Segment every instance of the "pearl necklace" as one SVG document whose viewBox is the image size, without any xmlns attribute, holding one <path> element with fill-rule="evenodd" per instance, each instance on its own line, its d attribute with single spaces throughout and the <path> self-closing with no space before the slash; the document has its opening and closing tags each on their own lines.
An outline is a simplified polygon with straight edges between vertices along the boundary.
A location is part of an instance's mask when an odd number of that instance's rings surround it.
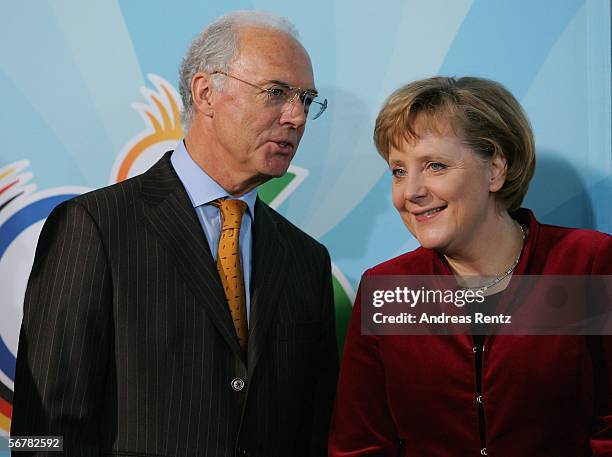
<svg viewBox="0 0 612 457">
<path fill-rule="evenodd" d="M 488 283 L 481 286 L 467 287 L 460 287 L 464 290 L 469 290 L 480 291 L 484 292 L 493 287 L 506 278 L 513 272 L 517 265 L 520 259 L 522 251 L 522 245 L 519 253 L 511 265 L 503 272 L 496 276 L 493 280 Z M 526 238 L 526 234 L 525 230 L 522 225 L 517 223 L 520 229 L 522 238 L 522 243 L 523 245 Z"/>
</svg>

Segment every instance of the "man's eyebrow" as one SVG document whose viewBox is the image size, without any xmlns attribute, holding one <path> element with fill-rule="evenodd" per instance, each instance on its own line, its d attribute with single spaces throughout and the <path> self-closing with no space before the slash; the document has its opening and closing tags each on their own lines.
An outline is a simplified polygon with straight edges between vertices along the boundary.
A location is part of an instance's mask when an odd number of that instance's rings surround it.
<svg viewBox="0 0 612 457">
<path fill-rule="evenodd" d="M 268 80 L 268 83 L 282 86 L 288 89 L 291 89 L 296 88 L 284 81 L 276 80 Z M 301 88 L 304 90 L 314 94 L 318 94 L 317 90 L 313 88 Z"/>
</svg>

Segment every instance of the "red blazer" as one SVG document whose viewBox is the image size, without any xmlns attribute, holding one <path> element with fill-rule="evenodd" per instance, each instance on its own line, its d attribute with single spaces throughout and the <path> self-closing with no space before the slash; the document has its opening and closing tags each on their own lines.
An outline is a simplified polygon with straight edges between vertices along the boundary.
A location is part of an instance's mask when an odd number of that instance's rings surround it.
<svg viewBox="0 0 612 457">
<path fill-rule="evenodd" d="M 370 336 L 361 334 L 361 308 L 358 294 L 346 339 L 329 445 L 329 456 L 334 457 L 383 456 L 448 457 L 482 455 L 476 396 L 475 363 L 472 336 Z M 485 414 L 487 455 L 517 457 L 612 456 L 612 337 L 595 338 L 596 349 L 586 336 L 485 336 L 482 366 L 482 396 Z M 535 275 L 612 274 L 612 236 L 595 231 L 564 228 L 539 224 L 529 210 L 520 210 L 512 216 L 530 229 L 516 271 L 516 275 Z M 442 275 L 451 273 L 446 263 L 432 250 L 420 248 L 367 270 L 366 275 Z"/>
</svg>

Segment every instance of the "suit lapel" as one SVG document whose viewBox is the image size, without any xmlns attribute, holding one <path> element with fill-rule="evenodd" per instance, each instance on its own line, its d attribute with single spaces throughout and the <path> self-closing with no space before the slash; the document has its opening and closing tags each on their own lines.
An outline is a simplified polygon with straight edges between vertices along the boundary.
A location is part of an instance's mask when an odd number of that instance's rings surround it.
<svg viewBox="0 0 612 457">
<path fill-rule="evenodd" d="M 241 351 L 218 273 L 200 223 L 191 203 L 170 162 L 170 153 L 166 153 L 164 157 L 143 176 L 142 197 L 148 205 L 144 215 L 145 224 L 159 237 L 173 257 L 182 276 L 194 294 L 198 297 L 198 301 L 204 308 L 213 323 L 235 353 L 241 357 Z"/>
<path fill-rule="evenodd" d="M 253 259 L 251 295 L 251 312 L 249 330 L 248 355 L 248 370 L 250 379 L 265 345 L 271 322 L 279 302 L 279 294 L 283 287 L 288 265 L 286 242 L 279 230 L 269 208 L 258 199 L 256 203 L 253 238 Z"/>
</svg>

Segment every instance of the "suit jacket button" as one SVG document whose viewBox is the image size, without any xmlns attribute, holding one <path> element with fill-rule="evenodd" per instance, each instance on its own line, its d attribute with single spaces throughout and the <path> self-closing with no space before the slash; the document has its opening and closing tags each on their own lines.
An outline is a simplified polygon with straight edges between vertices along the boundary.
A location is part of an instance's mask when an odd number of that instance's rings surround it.
<svg viewBox="0 0 612 457">
<path fill-rule="evenodd" d="M 243 379 L 239 378 L 234 378 L 231 382 L 231 387 L 237 392 L 239 392 L 243 390 L 245 386 L 245 383 Z"/>
</svg>

